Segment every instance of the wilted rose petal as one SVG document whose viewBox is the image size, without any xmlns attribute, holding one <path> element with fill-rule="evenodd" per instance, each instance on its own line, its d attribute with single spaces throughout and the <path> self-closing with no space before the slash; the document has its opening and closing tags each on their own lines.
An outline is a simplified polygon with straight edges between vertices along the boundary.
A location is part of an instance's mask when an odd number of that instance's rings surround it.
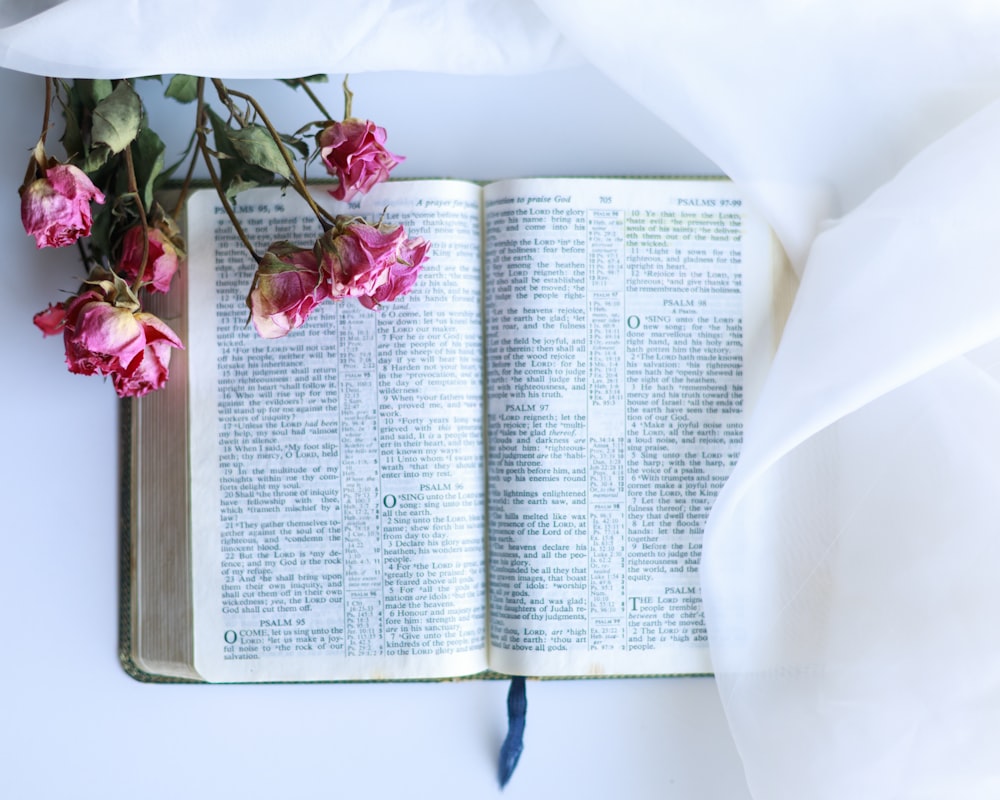
<svg viewBox="0 0 1000 800">
<path fill-rule="evenodd" d="M 49 336 L 62 333 L 66 318 L 66 304 L 61 302 L 54 305 L 50 303 L 48 308 L 34 315 L 33 320 L 34 324 L 41 330 L 44 336 Z"/>
</svg>

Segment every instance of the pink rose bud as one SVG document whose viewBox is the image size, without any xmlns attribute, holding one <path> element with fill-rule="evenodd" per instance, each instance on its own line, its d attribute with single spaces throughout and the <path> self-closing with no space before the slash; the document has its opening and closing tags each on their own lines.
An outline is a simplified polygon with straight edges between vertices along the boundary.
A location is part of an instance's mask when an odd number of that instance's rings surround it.
<svg viewBox="0 0 1000 800">
<path fill-rule="evenodd" d="M 88 281 L 89 288 L 67 304 L 63 328 L 67 364 L 70 372 L 83 375 L 98 374 L 111 376 L 119 397 L 140 396 L 160 387 L 167 381 L 170 356 L 173 348 L 183 348 L 181 341 L 169 327 L 154 315 L 142 311 L 125 284 L 115 279 Z"/>
<path fill-rule="evenodd" d="M 83 171 L 73 165 L 56 164 L 45 169 L 45 175 L 21 187 L 21 216 L 25 232 L 35 237 L 37 247 L 59 247 L 75 243 L 79 237 L 90 235 L 92 223 L 90 200 L 103 203 L 105 198 Z"/>
<path fill-rule="evenodd" d="M 152 292 L 167 292 L 183 255 L 170 235 L 169 228 L 156 226 L 148 229 L 148 248 L 142 282 Z M 119 265 L 119 269 L 129 280 L 134 280 L 138 272 L 143 252 L 143 229 L 140 224 L 128 229 L 124 237 Z"/>
<path fill-rule="evenodd" d="M 279 338 L 302 325 L 315 307 L 329 296 L 329 286 L 322 278 L 315 253 L 284 241 L 271 244 L 259 265 L 247 302 L 254 326 L 261 337 L 268 339 Z"/>
<path fill-rule="evenodd" d="M 373 308 L 382 302 L 388 302 L 410 291 L 424 263 L 429 245 L 423 239 L 407 240 L 403 226 L 371 225 L 359 218 L 339 217 L 336 226 L 325 234 L 318 243 L 324 269 L 330 276 L 332 298 L 355 297 L 368 308 Z"/>
<path fill-rule="evenodd" d="M 316 136 L 322 159 L 328 172 L 339 180 L 338 187 L 329 193 L 338 200 L 349 200 L 359 193 L 367 193 L 375 185 L 388 179 L 389 171 L 405 159 L 387 151 L 385 147 L 386 130 L 369 121 L 350 118 L 344 121 L 331 123 Z"/>
</svg>

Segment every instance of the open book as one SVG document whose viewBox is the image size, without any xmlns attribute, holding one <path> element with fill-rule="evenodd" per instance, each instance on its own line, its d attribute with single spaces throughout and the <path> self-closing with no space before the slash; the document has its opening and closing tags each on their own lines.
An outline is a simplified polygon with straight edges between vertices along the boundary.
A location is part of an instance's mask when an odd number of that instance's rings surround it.
<svg viewBox="0 0 1000 800">
<path fill-rule="evenodd" d="M 167 388 L 126 405 L 125 578 L 123 593 L 123 663 L 135 676 L 227 682 L 442 678 L 489 672 L 541 676 L 692 674 L 711 672 L 698 580 L 702 525 L 740 450 L 745 416 L 777 340 L 787 268 L 771 233 L 726 180 L 532 179 L 479 184 L 448 180 L 389 182 L 342 211 L 387 218 L 432 241 L 431 258 L 411 294 L 373 312 L 352 301 L 325 304 L 283 340 L 262 341 L 246 323 L 245 297 L 254 269 L 211 190 L 196 192 L 187 206 L 187 282 L 154 309 L 183 336 L 188 350 L 175 353 Z M 306 245 L 318 235 L 315 220 L 299 200 L 275 190 L 251 190 L 239 196 L 240 216 L 261 248 L 279 238 Z"/>
</svg>

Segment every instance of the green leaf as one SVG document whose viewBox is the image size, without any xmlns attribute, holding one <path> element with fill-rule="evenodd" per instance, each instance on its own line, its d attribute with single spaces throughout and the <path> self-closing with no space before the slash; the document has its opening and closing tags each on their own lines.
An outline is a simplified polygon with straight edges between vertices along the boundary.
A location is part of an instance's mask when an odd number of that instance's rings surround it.
<svg viewBox="0 0 1000 800">
<path fill-rule="evenodd" d="M 281 134 L 280 137 L 283 143 L 296 150 L 301 155 L 303 159 L 308 159 L 310 152 L 310 148 L 309 144 L 301 139 L 291 135 Z"/>
<path fill-rule="evenodd" d="M 84 140 L 84 132 L 81 124 L 84 117 L 84 107 L 79 88 L 75 82 L 57 81 L 56 85 L 57 91 L 56 96 L 61 106 L 65 122 L 64 131 L 60 140 L 68 157 L 72 160 L 78 161 L 83 159 L 85 147 Z"/>
<path fill-rule="evenodd" d="M 93 112 L 92 141 L 95 145 L 104 144 L 114 153 L 122 152 L 137 136 L 142 119 L 142 104 L 139 96 L 127 81 L 121 81 L 112 93 L 98 103 Z"/>
<path fill-rule="evenodd" d="M 264 180 L 256 180 L 252 177 L 239 173 L 235 173 L 231 177 L 224 185 L 226 196 L 231 200 L 244 191 L 258 187 L 272 182 L 271 176 Z"/>
<path fill-rule="evenodd" d="M 224 119 L 221 118 L 210 106 L 206 106 L 206 110 L 209 116 L 212 125 L 215 148 L 218 152 L 231 156 L 236 156 L 236 151 L 229 139 L 230 128 Z"/>
<path fill-rule="evenodd" d="M 150 129 L 144 128 L 137 136 L 133 150 L 133 158 L 137 183 L 144 207 L 148 209 L 152 206 L 156 181 L 164 166 L 164 159 L 165 145 L 156 133 Z"/>
<path fill-rule="evenodd" d="M 156 184 L 155 188 L 159 189 L 161 185 L 171 178 L 180 166 L 187 162 L 191 155 L 191 151 L 197 140 L 197 133 L 192 131 L 187 145 L 181 155 L 175 162 L 164 168 L 156 179 Z"/>
<path fill-rule="evenodd" d="M 175 99 L 181 103 L 191 103 L 197 99 L 197 95 L 198 78 L 194 76 L 182 74 L 177 74 L 172 77 L 164 93 L 166 97 L 170 97 Z"/>
<path fill-rule="evenodd" d="M 110 239 L 112 227 L 116 217 L 110 204 L 106 204 L 101 206 L 97 206 L 94 212 L 90 240 L 91 252 L 97 258 L 111 255 Z"/>
<path fill-rule="evenodd" d="M 288 165 L 283 157 L 281 147 L 264 127 L 259 125 L 253 125 L 245 128 L 233 130 L 229 133 L 229 138 L 238 154 L 248 163 L 290 179 L 291 175 Z"/>
<path fill-rule="evenodd" d="M 83 139 L 79 121 L 75 113 L 68 106 L 64 110 L 64 130 L 61 139 L 64 150 L 69 158 L 73 159 L 81 157 L 84 149 Z"/>
<path fill-rule="evenodd" d="M 91 175 L 101 169 L 107 162 L 111 154 L 111 150 L 105 145 L 101 145 L 96 147 L 91 148 L 82 162 L 80 168 L 89 175 Z"/>
<path fill-rule="evenodd" d="M 93 108 L 114 92 L 111 80 L 101 79 L 94 80 L 90 79 L 74 79 L 74 86 L 78 89 L 81 100 L 88 108 Z"/>
<path fill-rule="evenodd" d="M 212 125 L 215 148 L 219 154 L 220 178 L 225 194 L 231 199 L 243 190 L 274 182 L 274 173 L 245 161 L 240 155 L 231 139 L 234 132 L 225 121 L 208 106 L 207 111 Z"/>
</svg>

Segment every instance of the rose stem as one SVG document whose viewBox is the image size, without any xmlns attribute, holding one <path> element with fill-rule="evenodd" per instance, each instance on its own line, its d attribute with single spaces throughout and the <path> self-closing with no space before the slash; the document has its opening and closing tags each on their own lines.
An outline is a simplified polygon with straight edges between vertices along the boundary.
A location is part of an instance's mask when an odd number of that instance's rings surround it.
<svg viewBox="0 0 1000 800">
<path fill-rule="evenodd" d="M 219 79 L 213 78 L 213 82 L 223 102 L 230 96 L 242 99 L 249 103 L 261 120 L 277 146 L 288 168 L 292 186 L 301 197 L 306 201 L 325 231 L 332 227 L 329 221 L 333 219 L 332 215 L 319 207 L 308 190 L 279 134 L 257 101 L 250 95 L 234 90 L 228 89 Z"/>
</svg>

